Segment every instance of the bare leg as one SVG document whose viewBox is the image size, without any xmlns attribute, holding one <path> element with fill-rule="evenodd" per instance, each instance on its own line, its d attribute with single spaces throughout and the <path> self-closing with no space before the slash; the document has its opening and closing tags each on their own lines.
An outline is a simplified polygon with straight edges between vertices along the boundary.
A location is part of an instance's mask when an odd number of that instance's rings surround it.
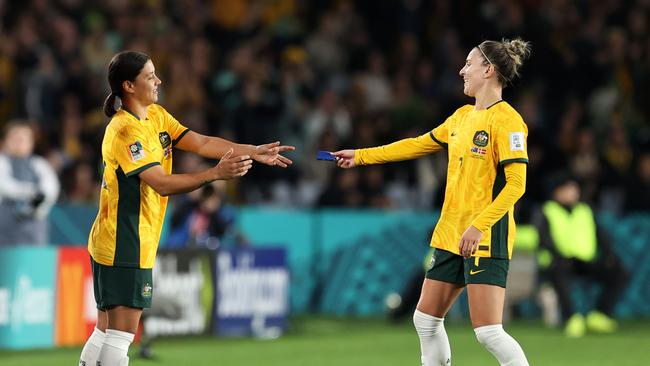
<svg viewBox="0 0 650 366">
<path fill-rule="evenodd" d="M 444 326 L 444 317 L 462 290 L 462 286 L 435 280 L 425 279 L 423 285 L 419 301 L 413 317 L 414 324 L 420 340 L 421 350 L 421 361 L 423 366 L 451 365 L 451 351 L 447 335 Z"/>
<path fill-rule="evenodd" d="M 459 285 L 430 279 L 425 279 L 422 288 L 420 297 L 416 309 L 426 314 L 440 318 L 444 318 L 451 307 L 461 292 L 463 287 Z"/>
<path fill-rule="evenodd" d="M 490 352 L 495 356 L 501 365 L 516 366 L 528 366 L 528 362 L 520 345 L 508 334 L 503 329 L 502 323 L 503 309 L 505 298 L 505 289 L 499 286 L 483 284 L 468 284 L 468 295 L 471 320 L 478 340 Z"/>
<path fill-rule="evenodd" d="M 108 326 L 108 315 L 106 311 L 104 310 L 99 310 L 98 308 L 96 327 L 103 332 L 105 332 Z"/>
<path fill-rule="evenodd" d="M 473 328 L 475 328 L 487 325 L 502 324 L 503 313 L 505 297 L 505 288 L 493 285 L 479 284 L 471 284 L 467 285 L 470 315 Z"/>
<path fill-rule="evenodd" d="M 116 306 L 107 311 L 108 313 L 108 320 L 107 324 L 109 329 L 117 330 L 134 334 L 136 333 L 142 312 L 142 308 L 134 308 L 123 306 Z"/>
<path fill-rule="evenodd" d="M 135 336 L 142 311 L 142 309 L 123 306 L 117 306 L 107 310 L 107 322 L 106 339 L 100 353 L 98 360 L 102 366 L 124 366 L 128 365 L 128 349 Z"/>
</svg>

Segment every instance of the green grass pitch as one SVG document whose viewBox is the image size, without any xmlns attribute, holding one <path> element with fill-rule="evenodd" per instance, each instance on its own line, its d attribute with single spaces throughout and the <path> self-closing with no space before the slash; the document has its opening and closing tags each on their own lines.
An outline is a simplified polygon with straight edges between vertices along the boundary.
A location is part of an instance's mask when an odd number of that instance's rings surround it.
<svg viewBox="0 0 650 366">
<path fill-rule="evenodd" d="M 419 365 L 419 343 L 415 332 L 409 321 L 392 324 L 380 319 L 341 319 L 303 317 L 292 320 L 290 332 L 278 340 L 226 339 L 206 337 L 194 337 L 162 339 L 154 343 L 153 350 L 158 359 L 152 361 L 131 357 L 130 366 L 199 366 L 203 365 L 236 366 L 241 365 L 280 366 L 353 366 L 361 365 L 386 366 Z M 580 339 L 567 339 L 557 330 L 545 328 L 538 323 L 515 322 L 505 327 L 520 343 L 526 352 L 531 365 L 600 365 L 634 366 L 649 365 L 648 352 L 650 345 L 650 322 L 646 321 L 623 322 L 619 332 L 611 335 L 589 335 Z M 477 343 L 470 325 L 464 322 L 447 324 L 447 329 L 450 339 L 454 366 L 470 366 L 497 365 L 496 360 Z M 51 350 L 16 351 L 0 351 L 0 365 L 15 366 L 52 365 L 76 365 L 80 348 L 66 348 Z M 138 345 L 133 345 L 130 352 L 132 356 L 137 353 Z"/>
</svg>

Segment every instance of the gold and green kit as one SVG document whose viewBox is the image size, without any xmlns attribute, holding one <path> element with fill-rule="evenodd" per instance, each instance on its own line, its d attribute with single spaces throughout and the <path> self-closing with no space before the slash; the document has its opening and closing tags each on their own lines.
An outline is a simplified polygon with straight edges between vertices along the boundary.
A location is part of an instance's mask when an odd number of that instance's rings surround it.
<svg viewBox="0 0 650 366">
<path fill-rule="evenodd" d="M 100 265 L 148 269 L 153 267 L 166 209 L 168 198 L 162 196 L 140 179 L 138 174 L 147 169 L 156 165 L 161 165 L 166 174 L 172 174 L 172 148 L 189 130 L 181 124 L 161 106 L 152 103 L 147 109 L 147 118 L 142 120 L 126 110 L 120 109 L 112 118 L 106 129 L 102 145 L 102 154 L 104 169 L 99 204 L 99 211 L 89 236 L 88 249 L 93 259 Z"/>
<path fill-rule="evenodd" d="M 356 150 L 355 161 L 357 165 L 374 164 L 411 159 L 446 149 L 449 158 L 445 196 L 440 218 L 433 233 L 430 245 L 459 255 L 460 237 L 471 224 L 483 233 L 475 257 L 511 258 L 515 235 L 515 225 L 513 217 L 514 204 L 524 191 L 528 159 L 526 142 L 528 132 L 527 127 L 519 113 L 505 101 L 499 101 L 486 109 L 476 110 L 473 105 L 466 105 L 458 109 L 441 125 L 429 132 L 418 137 L 401 140 L 388 145 Z"/>
</svg>

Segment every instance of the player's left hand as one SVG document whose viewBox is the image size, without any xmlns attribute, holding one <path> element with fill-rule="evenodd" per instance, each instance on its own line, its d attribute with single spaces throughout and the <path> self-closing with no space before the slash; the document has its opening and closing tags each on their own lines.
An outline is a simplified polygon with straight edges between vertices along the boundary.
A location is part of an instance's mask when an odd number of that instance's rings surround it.
<svg viewBox="0 0 650 366">
<path fill-rule="evenodd" d="M 461 255 L 465 258 L 469 258 L 470 256 L 474 255 L 477 249 L 479 243 L 482 237 L 482 232 L 475 227 L 471 225 L 463 234 L 460 240 L 459 247 L 459 251 Z"/>
<path fill-rule="evenodd" d="M 275 142 L 256 146 L 254 151 L 251 154 L 251 158 L 257 162 L 272 166 L 277 166 L 285 168 L 292 164 L 291 160 L 279 154 L 282 152 L 295 150 L 295 146 L 290 146 L 280 145 L 279 141 Z"/>
</svg>

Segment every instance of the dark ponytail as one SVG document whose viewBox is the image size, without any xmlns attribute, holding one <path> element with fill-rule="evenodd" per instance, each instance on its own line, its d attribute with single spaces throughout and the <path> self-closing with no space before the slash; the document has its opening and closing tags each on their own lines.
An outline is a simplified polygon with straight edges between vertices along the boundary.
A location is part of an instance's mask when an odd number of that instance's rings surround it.
<svg viewBox="0 0 650 366">
<path fill-rule="evenodd" d="M 117 112 L 115 107 L 116 97 L 123 99 L 123 90 L 122 85 L 125 81 L 129 81 L 133 82 L 144 66 L 150 59 L 149 55 L 142 52 L 134 51 L 123 51 L 114 56 L 108 66 L 108 81 L 110 86 L 111 92 L 106 99 L 104 103 L 103 110 L 107 117 L 111 117 Z"/>
<path fill-rule="evenodd" d="M 104 112 L 107 117 L 111 117 L 117 112 L 115 108 L 115 103 L 117 96 L 114 92 L 111 92 L 105 100 L 104 102 L 103 109 Z"/>
</svg>

